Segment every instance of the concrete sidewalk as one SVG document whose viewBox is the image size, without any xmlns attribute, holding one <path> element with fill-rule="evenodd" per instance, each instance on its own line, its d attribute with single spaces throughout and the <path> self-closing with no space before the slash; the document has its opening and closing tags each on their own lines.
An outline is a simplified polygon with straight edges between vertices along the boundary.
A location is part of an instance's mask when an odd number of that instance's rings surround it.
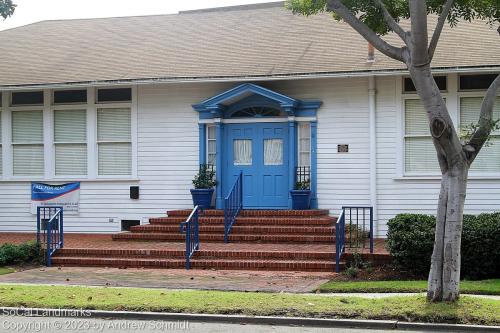
<svg viewBox="0 0 500 333">
<path fill-rule="evenodd" d="M 59 285 L 72 285 L 151 288 L 186 289 L 246 291 L 303 293 L 310 293 L 322 284 L 329 281 L 336 273 L 310 272 L 289 272 L 209 270 L 159 269 L 136 269 L 130 268 L 126 269 L 85 267 L 64 267 L 60 268 L 54 267 L 47 268 L 43 267 L 17 272 L 0 276 L 0 283 L 42 284 Z"/>
</svg>

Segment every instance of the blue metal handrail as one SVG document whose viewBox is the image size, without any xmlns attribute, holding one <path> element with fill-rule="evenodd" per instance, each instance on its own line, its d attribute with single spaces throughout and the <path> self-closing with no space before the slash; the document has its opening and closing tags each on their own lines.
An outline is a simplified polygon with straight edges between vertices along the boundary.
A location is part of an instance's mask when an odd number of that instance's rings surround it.
<svg viewBox="0 0 500 333">
<path fill-rule="evenodd" d="M 229 238 L 229 234 L 235 221 L 243 206 L 243 174 L 244 173 L 240 172 L 231 190 L 225 199 L 224 212 L 224 242 L 228 244 Z"/>
<path fill-rule="evenodd" d="M 354 248 L 365 247 L 365 241 L 368 236 L 369 242 L 370 253 L 374 252 L 373 216 L 373 207 L 369 206 L 343 206 L 342 211 L 336 223 L 336 272 L 340 271 L 339 265 L 341 257 L 345 252 L 345 248 Z M 346 230 L 346 218 L 348 221 L 348 230 Z M 346 244 L 346 234 L 348 235 Z"/>
<path fill-rule="evenodd" d="M 335 231 L 336 231 L 335 237 L 336 241 L 336 272 L 339 273 L 340 271 L 340 261 L 341 257 L 344 253 L 345 249 L 345 213 L 343 209 L 342 211 L 338 219 L 337 219 Z"/>
<path fill-rule="evenodd" d="M 186 234 L 186 250 L 185 254 L 186 260 L 186 268 L 188 271 L 191 267 L 191 258 L 196 251 L 200 249 L 199 234 L 199 214 L 201 210 L 198 205 L 194 208 L 185 222 L 180 223 L 180 232 Z"/>
<path fill-rule="evenodd" d="M 37 209 L 37 242 L 46 252 L 46 264 L 49 268 L 52 264 L 52 255 L 59 249 L 64 247 L 63 217 L 63 207 L 59 206 L 42 207 L 38 206 Z"/>
</svg>

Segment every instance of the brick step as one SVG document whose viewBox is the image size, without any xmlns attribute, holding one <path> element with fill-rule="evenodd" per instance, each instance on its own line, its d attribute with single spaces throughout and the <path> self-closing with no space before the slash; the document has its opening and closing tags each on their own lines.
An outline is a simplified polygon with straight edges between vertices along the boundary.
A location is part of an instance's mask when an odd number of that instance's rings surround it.
<svg viewBox="0 0 500 333">
<path fill-rule="evenodd" d="M 289 271 L 324 271 L 333 272 L 335 269 L 335 261 L 318 260 L 314 261 L 308 260 L 262 260 L 240 259 L 235 260 L 219 259 L 199 259 L 193 258 L 191 261 L 191 268 L 229 270 L 236 270 L 240 269 L 249 270 L 266 270 Z M 68 266 L 84 266 L 117 267 L 126 267 L 173 268 L 185 268 L 185 260 L 179 259 L 149 259 L 127 258 L 115 258 L 99 257 L 95 258 L 81 257 L 59 257 L 55 256 L 52 260 L 53 265 Z"/>
<path fill-rule="evenodd" d="M 318 226 L 328 226 L 333 225 L 336 221 L 335 217 L 322 216 L 318 217 L 243 217 L 239 216 L 235 222 L 239 225 L 288 225 L 311 226 L 311 225 Z M 186 217 L 162 217 L 158 218 L 150 218 L 149 220 L 150 224 L 157 224 L 168 225 L 173 224 L 177 225 L 186 220 Z M 224 219 L 222 216 L 218 217 L 211 216 L 209 217 L 201 216 L 199 220 L 200 225 L 207 224 L 224 224 Z"/>
<path fill-rule="evenodd" d="M 273 216 L 289 216 L 287 217 L 296 216 L 294 217 L 328 216 L 329 212 L 328 210 L 313 209 L 315 210 L 243 210 L 240 212 L 240 216 L 250 217 Z M 171 211 L 167 211 L 167 215 L 171 217 L 188 217 L 192 210 L 173 210 Z M 219 210 L 211 209 L 203 211 L 205 216 L 224 216 L 224 210 Z"/>
<path fill-rule="evenodd" d="M 335 236 L 333 234 L 329 235 L 307 235 L 285 234 L 239 234 L 231 233 L 228 240 L 235 242 L 259 242 L 292 243 L 329 243 L 334 244 L 335 240 Z M 113 240 L 117 240 L 162 241 L 185 241 L 185 235 L 178 233 L 133 233 L 127 232 L 112 235 Z M 222 233 L 218 234 L 213 234 L 199 233 L 200 241 L 215 242 L 222 242 L 224 236 Z"/>
<path fill-rule="evenodd" d="M 246 226 L 238 224 L 232 227 L 232 233 L 261 234 L 265 233 L 268 234 L 306 234 L 333 235 L 335 231 L 335 227 L 322 227 L 300 226 L 266 226 L 262 225 Z M 148 224 L 150 225 L 133 226 L 131 229 L 132 232 L 147 233 L 180 233 L 180 229 L 179 225 L 156 225 Z M 215 233 L 224 234 L 224 225 L 205 225 L 201 224 L 199 228 L 200 233 Z"/>
<path fill-rule="evenodd" d="M 199 259 L 221 259 L 225 258 L 230 259 L 235 259 L 239 258 L 248 259 L 271 259 L 304 260 L 334 260 L 335 256 L 335 252 L 319 251 L 320 252 L 306 251 L 284 251 L 268 250 L 264 251 L 260 250 L 205 250 L 201 249 L 194 255 Z M 95 258 L 99 257 L 110 258 L 123 258 L 121 257 L 132 258 L 161 259 L 185 259 L 185 251 L 181 250 L 161 250 L 139 249 L 98 249 L 76 248 L 64 248 L 57 251 L 53 258 L 72 257 L 82 257 Z"/>
</svg>

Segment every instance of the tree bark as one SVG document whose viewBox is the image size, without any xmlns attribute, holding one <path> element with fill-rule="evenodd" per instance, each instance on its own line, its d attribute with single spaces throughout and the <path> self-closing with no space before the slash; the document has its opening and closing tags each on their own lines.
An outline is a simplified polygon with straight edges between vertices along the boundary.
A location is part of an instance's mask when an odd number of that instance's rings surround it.
<svg viewBox="0 0 500 333">
<path fill-rule="evenodd" d="M 430 66 L 424 62 L 424 65 L 408 64 L 410 73 L 428 116 L 431 132 L 442 174 L 441 188 L 438 202 L 434 248 L 431 260 L 431 269 L 428 281 L 428 300 L 433 301 L 453 301 L 459 298 L 460 264 L 460 252 L 461 236 L 468 170 L 469 166 L 467 158 L 448 112 L 445 102 L 432 76 Z M 426 58 L 419 58 L 420 62 Z"/>
</svg>

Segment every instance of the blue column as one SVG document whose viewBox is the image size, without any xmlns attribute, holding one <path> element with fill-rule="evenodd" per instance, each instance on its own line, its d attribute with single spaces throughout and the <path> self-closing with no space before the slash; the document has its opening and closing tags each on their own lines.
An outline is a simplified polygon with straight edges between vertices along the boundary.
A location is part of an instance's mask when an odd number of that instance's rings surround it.
<svg viewBox="0 0 500 333">
<path fill-rule="evenodd" d="M 311 135 L 311 193 L 311 208 L 318 208 L 317 193 L 317 121 L 311 121 L 310 125 Z"/>
<path fill-rule="evenodd" d="M 293 190 L 296 177 L 296 168 L 297 162 L 296 164 L 297 146 L 297 142 L 296 123 L 294 117 L 290 117 L 288 122 L 289 126 L 289 150 L 288 154 L 289 170 L 289 190 Z M 288 205 L 291 210 L 292 207 L 292 200 L 290 192 L 288 194 Z"/>
<path fill-rule="evenodd" d="M 218 183 L 216 187 L 216 209 L 224 209 L 224 200 L 222 190 L 222 180 L 223 158 L 223 125 L 220 119 L 216 122 L 216 178 Z"/>
<path fill-rule="evenodd" d="M 207 162 L 206 159 L 206 125 L 204 124 L 199 124 L 199 164 L 204 164 Z"/>
</svg>

